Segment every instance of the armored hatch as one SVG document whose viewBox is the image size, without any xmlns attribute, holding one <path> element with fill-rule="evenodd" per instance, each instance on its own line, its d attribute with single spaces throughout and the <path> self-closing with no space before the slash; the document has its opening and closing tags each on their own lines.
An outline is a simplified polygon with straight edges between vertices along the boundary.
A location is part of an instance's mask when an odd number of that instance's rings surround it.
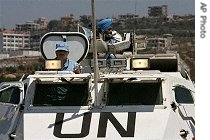
<svg viewBox="0 0 210 140">
<path fill-rule="evenodd" d="M 89 42 L 86 36 L 83 34 L 79 32 L 50 32 L 48 33 L 47 33 L 42 37 L 40 42 L 41 46 L 41 53 L 44 59 L 48 60 L 53 59 L 56 57 L 55 50 L 56 43 L 61 41 L 68 42 L 66 43 L 70 46 L 69 51 L 70 52 L 68 58 L 69 58 L 79 63 L 86 57 L 89 50 Z"/>
</svg>

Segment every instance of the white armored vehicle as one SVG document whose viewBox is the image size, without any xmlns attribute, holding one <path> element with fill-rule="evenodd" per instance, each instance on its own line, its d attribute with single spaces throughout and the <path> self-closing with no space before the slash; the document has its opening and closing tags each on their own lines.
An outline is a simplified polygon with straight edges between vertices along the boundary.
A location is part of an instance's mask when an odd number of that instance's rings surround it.
<svg viewBox="0 0 210 140">
<path fill-rule="evenodd" d="M 42 71 L 38 71 L 33 74 L 28 76 L 25 80 L 21 80 L 16 82 L 6 82 L 0 84 L 0 139 L 37 140 L 50 140 L 59 139 L 78 140 L 82 139 L 89 140 L 119 140 L 123 139 L 130 140 L 195 140 L 195 130 L 194 97 L 195 93 L 194 85 L 187 72 L 183 68 L 178 54 L 144 54 L 134 55 L 131 53 L 115 54 L 115 57 L 110 57 L 98 56 L 98 63 L 99 71 L 97 74 L 99 79 L 94 79 L 94 74 L 92 70 L 94 66 L 94 60 L 86 58 L 89 49 L 89 42 L 86 36 L 79 32 L 58 32 L 56 33 L 49 33 L 44 36 L 41 41 L 41 49 L 43 57 L 46 59 L 46 69 Z M 83 69 L 81 74 L 76 74 L 66 71 L 59 71 L 60 63 L 57 61 L 50 60 L 55 58 L 55 43 L 61 40 L 66 41 L 71 47 L 69 59 L 70 58 L 82 64 Z"/>
</svg>

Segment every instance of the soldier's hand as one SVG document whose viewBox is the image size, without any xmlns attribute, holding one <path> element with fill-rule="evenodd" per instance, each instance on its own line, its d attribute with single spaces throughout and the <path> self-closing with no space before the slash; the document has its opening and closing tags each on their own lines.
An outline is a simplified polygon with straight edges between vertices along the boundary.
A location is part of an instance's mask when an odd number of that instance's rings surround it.
<svg viewBox="0 0 210 140">
<path fill-rule="evenodd" d="M 81 67 L 79 66 L 77 66 L 74 70 L 73 72 L 76 74 L 82 73 L 81 72 Z"/>
</svg>

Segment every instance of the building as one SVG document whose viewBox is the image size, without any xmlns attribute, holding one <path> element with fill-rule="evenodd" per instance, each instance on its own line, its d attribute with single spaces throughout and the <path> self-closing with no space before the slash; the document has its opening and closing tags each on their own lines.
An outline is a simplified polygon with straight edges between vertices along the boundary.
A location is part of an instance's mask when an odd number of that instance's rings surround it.
<svg viewBox="0 0 210 140">
<path fill-rule="evenodd" d="M 69 16 L 61 17 L 60 21 L 61 21 L 62 24 L 66 26 L 69 25 L 74 24 L 74 15 L 72 14 Z"/>
<path fill-rule="evenodd" d="M 42 29 L 46 29 L 48 24 L 48 22 L 46 18 L 45 17 L 41 17 L 37 20 L 32 21 L 28 21 L 23 24 L 16 24 L 16 30 L 21 31 L 34 31 Z"/>
<path fill-rule="evenodd" d="M 34 22 L 37 23 L 39 25 L 38 28 L 39 29 L 46 29 L 49 22 L 45 17 L 40 17 L 40 19 L 39 17 L 37 21 Z"/>
<path fill-rule="evenodd" d="M 1 53 L 12 51 L 28 48 L 30 48 L 30 33 L 25 31 L 17 31 L 6 29 L 8 30 L 2 30 L 4 31 L 0 32 L 0 42 L 1 40 L 0 49 Z"/>
<path fill-rule="evenodd" d="M 118 16 L 120 20 L 121 19 L 130 19 L 139 18 L 139 15 L 128 13 L 126 14 L 120 15 Z"/>
<path fill-rule="evenodd" d="M 21 31 L 29 31 L 38 30 L 39 28 L 39 24 L 36 23 L 32 21 L 28 21 L 24 24 L 16 24 L 16 30 Z"/>
<path fill-rule="evenodd" d="M 39 50 L 39 45 L 41 37 L 47 28 L 47 26 L 49 22 L 45 17 L 41 17 L 39 18 L 37 19 L 39 20 L 29 21 L 28 21 L 23 24 L 16 24 L 16 31 L 29 31 L 30 33 L 30 48 L 34 50 Z"/>
<path fill-rule="evenodd" d="M 154 6 L 148 7 L 148 15 L 154 17 L 167 17 L 168 15 L 168 6 L 167 5 L 163 5 L 161 6 Z"/>
</svg>

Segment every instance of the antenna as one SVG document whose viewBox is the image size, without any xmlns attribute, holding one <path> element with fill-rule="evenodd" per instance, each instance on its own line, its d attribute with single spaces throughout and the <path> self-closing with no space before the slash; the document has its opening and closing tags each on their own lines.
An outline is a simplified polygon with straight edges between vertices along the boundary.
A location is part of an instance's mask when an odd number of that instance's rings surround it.
<svg viewBox="0 0 210 140">
<path fill-rule="evenodd" d="M 135 35 L 136 27 L 136 10 L 137 0 L 135 0 L 135 7 L 134 11 L 135 9 L 134 14 L 135 12 L 134 19 L 135 17 L 134 24 L 134 33 Z"/>
<path fill-rule="evenodd" d="M 98 76 L 99 72 L 98 63 L 97 54 L 96 39 L 96 26 L 95 11 L 95 1 L 93 0 L 91 0 L 92 17 L 92 22 L 93 38 L 93 49 L 94 47 L 93 52 L 94 68 L 94 76 L 95 92 L 95 101 L 94 105 L 97 106 L 98 106 L 98 81 L 99 77 Z"/>
</svg>

